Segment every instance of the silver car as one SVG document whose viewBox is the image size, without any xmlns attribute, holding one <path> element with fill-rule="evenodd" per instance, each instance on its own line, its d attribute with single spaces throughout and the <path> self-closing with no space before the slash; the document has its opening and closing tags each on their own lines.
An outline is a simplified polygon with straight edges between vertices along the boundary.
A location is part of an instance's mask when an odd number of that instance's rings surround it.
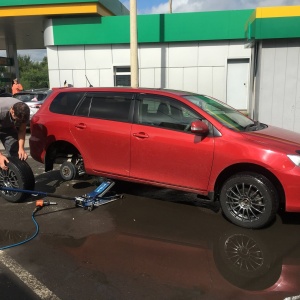
<svg viewBox="0 0 300 300">
<path fill-rule="evenodd" d="M 17 99 L 24 102 L 29 106 L 30 110 L 30 121 L 32 117 L 35 113 L 36 113 L 43 103 L 45 99 L 49 96 L 52 91 L 51 89 L 34 89 L 30 90 L 26 90 L 15 94 L 12 96 Z"/>
</svg>

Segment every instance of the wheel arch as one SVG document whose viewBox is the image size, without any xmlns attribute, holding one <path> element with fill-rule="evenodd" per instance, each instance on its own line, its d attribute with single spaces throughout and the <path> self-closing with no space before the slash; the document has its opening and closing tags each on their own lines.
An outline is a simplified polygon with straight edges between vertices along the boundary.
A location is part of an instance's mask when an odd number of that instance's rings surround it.
<svg viewBox="0 0 300 300">
<path fill-rule="evenodd" d="M 278 196 L 280 205 L 284 204 L 285 202 L 285 193 L 283 187 L 281 183 L 275 175 L 267 169 L 261 166 L 253 164 L 245 163 L 242 163 L 238 164 L 232 165 L 223 170 L 216 179 L 214 191 L 215 191 L 215 199 L 219 200 L 219 196 L 221 188 L 225 181 L 227 179 L 237 173 L 244 172 L 251 172 L 258 173 L 265 176 L 271 182 L 278 193 Z"/>
<path fill-rule="evenodd" d="M 70 156 L 75 155 L 81 155 L 78 149 L 71 143 L 67 141 L 60 140 L 52 143 L 48 147 L 46 151 L 45 160 L 45 171 L 49 171 L 53 169 L 54 162 L 55 163 L 60 163 L 60 164 L 67 160 Z"/>
</svg>

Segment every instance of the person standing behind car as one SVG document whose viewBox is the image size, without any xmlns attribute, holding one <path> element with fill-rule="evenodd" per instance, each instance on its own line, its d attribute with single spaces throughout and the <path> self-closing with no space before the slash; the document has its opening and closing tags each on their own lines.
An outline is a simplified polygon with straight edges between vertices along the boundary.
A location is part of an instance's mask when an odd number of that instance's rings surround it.
<svg viewBox="0 0 300 300">
<path fill-rule="evenodd" d="M 13 96 L 14 94 L 19 92 L 23 90 L 23 88 L 21 84 L 19 83 L 17 78 L 16 77 L 13 81 L 12 88 L 12 92 Z"/>
<path fill-rule="evenodd" d="M 0 139 L 6 151 L 9 156 L 15 156 L 22 160 L 26 160 L 28 156 L 24 149 L 25 141 L 26 130 L 26 126 L 29 120 L 30 114 L 30 110 L 27 104 L 17 99 L 10 97 L 3 97 L 0 102 Z M 3 170 L 7 170 L 7 164 L 9 160 L 6 156 L 0 153 L 0 166 Z"/>
</svg>

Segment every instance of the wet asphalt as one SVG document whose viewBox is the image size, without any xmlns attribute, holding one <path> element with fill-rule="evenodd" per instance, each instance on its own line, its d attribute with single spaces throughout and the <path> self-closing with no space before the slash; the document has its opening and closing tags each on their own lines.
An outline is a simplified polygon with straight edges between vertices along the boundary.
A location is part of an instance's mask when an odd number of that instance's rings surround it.
<svg viewBox="0 0 300 300">
<path fill-rule="evenodd" d="M 37 299 L 84 299 L 88 300 L 107 299 L 269 299 L 291 299 L 300 295 L 300 214 L 289 214 L 279 213 L 274 223 L 262 230 L 247 230 L 234 226 L 227 221 L 217 207 L 204 207 L 193 194 L 143 185 L 117 181 L 112 191 L 125 197 L 89 211 L 75 205 L 74 200 L 28 195 L 28 199 L 21 203 L 10 203 L 0 197 L 0 247 L 9 247 L 0 251 L 0 299 L 26 300 Z M 58 166 L 52 172 L 44 173 L 43 165 L 29 158 L 28 162 L 34 173 L 36 181 L 35 190 L 74 198 L 92 191 L 99 185 L 99 178 L 86 176 L 67 182 L 61 179 Z M 58 204 L 45 207 L 33 214 L 38 199 L 50 200 Z"/>
</svg>

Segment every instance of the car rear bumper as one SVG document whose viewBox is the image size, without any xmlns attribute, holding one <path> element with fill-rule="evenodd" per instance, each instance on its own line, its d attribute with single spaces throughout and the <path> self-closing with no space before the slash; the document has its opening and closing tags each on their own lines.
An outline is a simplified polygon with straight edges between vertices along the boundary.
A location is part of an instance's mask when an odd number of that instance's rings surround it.
<svg viewBox="0 0 300 300">
<path fill-rule="evenodd" d="M 44 163 L 45 154 L 46 152 L 43 146 L 43 143 L 38 139 L 32 136 L 29 139 L 30 154 L 33 159 L 39 162 Z"/>
</svg>

